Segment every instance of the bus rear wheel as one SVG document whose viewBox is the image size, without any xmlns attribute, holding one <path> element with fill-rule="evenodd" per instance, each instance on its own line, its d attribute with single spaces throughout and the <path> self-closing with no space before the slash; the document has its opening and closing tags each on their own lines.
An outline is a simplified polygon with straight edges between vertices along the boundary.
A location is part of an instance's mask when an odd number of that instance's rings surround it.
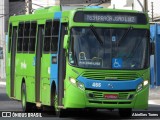
<svg viewBox="0 0 160 120">
<path fill-rule="evenodd" d="M 119 108 L 119 113 L 120 117 L 126 118 L 130 118 L 132 113 L 132 109 L 130 108 L 121 108 L 120 110 Z"/>
<path fill-rule="evenodd" d="M 24 112 L 28 112 L 32 110 L 33 104 L 28 102 L 27 103 L 27 98 L 26 87 L 25 83 L 22 83 L 21 90 L 21 99 L 22 105 L 22 109 Z"/>
</svg>

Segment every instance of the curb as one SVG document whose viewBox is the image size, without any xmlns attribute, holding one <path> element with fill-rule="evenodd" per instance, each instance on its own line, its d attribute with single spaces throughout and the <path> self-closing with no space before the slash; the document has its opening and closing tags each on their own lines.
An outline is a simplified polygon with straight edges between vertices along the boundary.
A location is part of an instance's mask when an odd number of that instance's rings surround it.
<svg viewBox="0 0 160 120">
<path fill-rule="evenodd" d="M 0 82 L 0 85 L 6 86 L 6 82 Z"/>
<path fill-rule="evenodd" d="M 160 100 L 150 100 L 149 99 L 148 104 L 156 105 L 160 105 Z"/>
</svg>

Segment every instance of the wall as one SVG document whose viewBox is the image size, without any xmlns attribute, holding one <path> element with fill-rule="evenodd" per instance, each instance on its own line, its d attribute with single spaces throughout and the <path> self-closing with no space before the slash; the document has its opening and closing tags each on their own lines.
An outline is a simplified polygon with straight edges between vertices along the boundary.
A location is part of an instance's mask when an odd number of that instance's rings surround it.
<svg viewBox="0 0 160 120">
<path fill-rule="evenodd" d="M 23 14 L 26 12 L 24 11 L 23 11 L 25 7 L 25 3 L 24 1 L 22 2 L 9 2 L 9 0 L 0 0 L 0 47 L 3 47 L 3 59 L 0 59 L 0 80 L 2 77 L 2 79 L 6 77 L 5 72 L 6 60 L 5 62 L 6 56 L 6 36 L 8 29 L 8 25 L 9 17 L 10 15 L 19 14 Z M 11 0 L 13 1 L 15 0 Z"/>
<path fill-rule="evenodd" d="M 0 30 L 0 47 L 4 48 L 3 49 L 3 59 L 0 59 L 0 79 L 3 78 L 5 78 L 6 74 L 5 76 L 5 56 L 6 58 L 5 53 L 6 46 L 5 43 L 5 36 L 7 32 L 7 28 L 8 24 L 7 24 L 9 12 L 8 0 L 1 0 L 0 5 L 0 27 L 1 25 Z"/>
<path fill-rule="evenodd" d="M 9 2 L 9 12 L 10 16 L 13 15 L 25 14 L 26 11 L 25 10 L 26 5 L 25 7 L 25 1 L 17 2 L 19 1 L 15 2 Z"/>
</svg>

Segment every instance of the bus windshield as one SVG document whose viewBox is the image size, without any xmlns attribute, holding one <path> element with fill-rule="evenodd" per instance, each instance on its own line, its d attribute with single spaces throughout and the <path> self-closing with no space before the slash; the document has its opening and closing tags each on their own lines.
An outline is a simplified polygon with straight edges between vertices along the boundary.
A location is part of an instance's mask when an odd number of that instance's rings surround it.
<svg viewBox="0 0 160 120">
<path fill-rule="evenodd" d="M 69 63 L 72 65 L 83 68 L 92 68 L 113 69 L 143 69 L 148 67 L 149 65 L 149 49 L 148 51 L 149 39 L 148 30 L 142 29 L 127 28 L 123 29 L 114 28 L 98 28 L 94 27 L 94 31 L 96 32 L 96 36 L 92 29 L 89 27 L 75 27 L 71 29 L 71 37 L 69 51 Z M 101 41 L 102 41 L 103 45 L 99 43 L 98 37 L 97 39 L 97 34 Z"/>
</svg>

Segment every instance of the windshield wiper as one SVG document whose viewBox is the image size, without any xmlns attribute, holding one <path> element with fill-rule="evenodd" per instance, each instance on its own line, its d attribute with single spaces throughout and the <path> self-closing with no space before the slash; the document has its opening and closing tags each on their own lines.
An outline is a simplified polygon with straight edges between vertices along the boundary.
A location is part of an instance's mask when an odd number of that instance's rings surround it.
<svg viewBox="0 0 160 120">
<path fill-rule="evenodd" d="M 122 36 L 118 42 L 118 46 L 120 42 L 120 41 L 124 39 L 124 37 L 125 39 L 128 34 L 128 33 L 134 28 L 130 26 L 127 30 Z"/>
<path fill-rule="evenodd" d="M 91 24 L 90 28 L 96 38 L 100 44 L 102 46 L 103 46 L 103 42 L 96 31 L 94 26 L 92 25 Z"/>
</svg>

